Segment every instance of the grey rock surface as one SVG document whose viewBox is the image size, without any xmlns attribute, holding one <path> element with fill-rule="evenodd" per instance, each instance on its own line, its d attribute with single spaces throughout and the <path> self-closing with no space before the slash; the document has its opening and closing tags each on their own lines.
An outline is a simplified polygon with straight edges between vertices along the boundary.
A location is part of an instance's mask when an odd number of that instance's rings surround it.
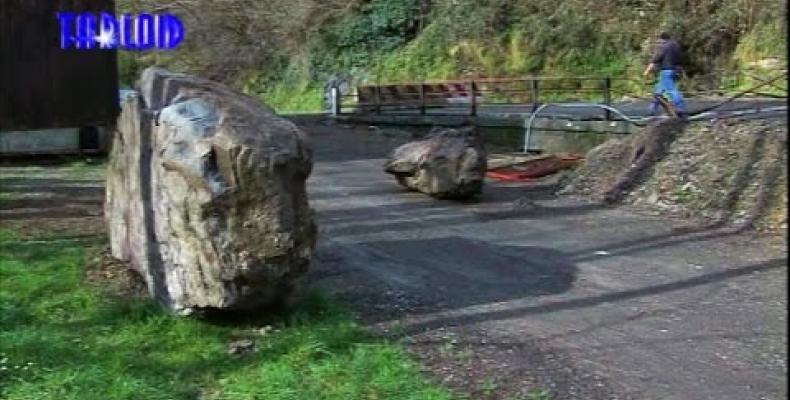
<svg viewBox="0 0 790 400">
<path fill-rule="evenodd" d="M 437 131 L 429 135 L 426 139 L 408 143 L 395 149 L 389 157 L 385 165 L 385 171 L 395 176 L 400 184 L 410 189 L 424 193 L 437 198 L 448 199 L 466 199 L 477 195 L 482 192 L 487 167 L 486 154 L 482 139 L 472 126 L 459 129 L 448 129 Z"/>
<path fill-rule="evenodd" d="M 144 277 L 151 295 L 173 310 L 186 313 L 201 309 L 250 309 L 288 300 L 297 279 L 307 271 L 315 244 L 316 229 L 305 191 L 305 182 L 312 170 L 312 154 L 305 134 L 294 125 L 257 102 L 216 83 L 151 67 L 144 72 L 140 82 L 140 96 L 130 96 L 124 100 L 108 168 L 105 210 L 109 228 L 113 256 L 127 262 Z"/>
</svg>

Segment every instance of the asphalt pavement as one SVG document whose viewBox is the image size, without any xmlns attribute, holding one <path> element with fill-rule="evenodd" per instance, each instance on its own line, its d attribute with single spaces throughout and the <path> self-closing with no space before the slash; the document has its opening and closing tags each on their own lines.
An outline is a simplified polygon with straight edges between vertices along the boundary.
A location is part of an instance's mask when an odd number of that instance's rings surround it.
<svg viewBox="0 0 790 400">
<path fill-rule="evenodd" d="M 475 373 L 484 374 L 514 394 L 527 386 L 548 388 L 555 399 L 706 399 L 717 400 L 782 399 L 787 397 L 787 267 L 786 238 L 759 236 L 672 219 L 644 210 L 608 207 L 580 199 L 554 197 L 549 186 L 516 186 L 490 182 L 480 201 L 463 203 L 436 200 L 404 190 L 382 170 L 383 158 L 396 143 L 338 127 L 303 123 L 313 142 L 316 164 L 308 185 L 311 205 L 318 211 L 319 243 L 310 284 L 328 288 L 347 300 L 370 326 L 393 326 L 430 360 L 431 349 L 444 348 L 447 343 L 463 345 L 473 353 L 466 368 L 456 368 L 444 357 L 435 371 L 447 382 L 462 387 Z"/>
</svg>

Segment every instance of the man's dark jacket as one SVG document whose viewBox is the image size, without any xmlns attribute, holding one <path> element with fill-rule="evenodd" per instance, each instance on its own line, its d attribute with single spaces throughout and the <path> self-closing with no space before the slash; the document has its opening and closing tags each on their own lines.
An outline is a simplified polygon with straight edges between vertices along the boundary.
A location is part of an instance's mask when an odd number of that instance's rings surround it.
<svg viewBox="0 0 790 400">
<path fill-rule="evenodd" d="M 681 51 L 680 47 L 676 41 L 671 39 L 659 41 L 656 52 L 651 61 L 651 63 L 656 64 L 659 70 L 671 70 L 675 71 L 679 69 L 680 65 Z"/>
</svg>

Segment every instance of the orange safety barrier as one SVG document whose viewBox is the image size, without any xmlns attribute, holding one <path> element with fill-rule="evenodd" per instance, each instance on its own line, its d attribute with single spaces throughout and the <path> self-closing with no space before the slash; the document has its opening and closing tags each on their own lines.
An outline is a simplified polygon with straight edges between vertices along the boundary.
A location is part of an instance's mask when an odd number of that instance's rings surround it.
<svg viewBox="0 0 790 400">
<path fill-rule="evenodd" d="M 500 181 L 511 182 L 529 182 L 550 175 L 554 174 L 562 170 L 576 167 L 583 160 L 583 156 L 575 154 L 563 154 L 561 155 L 552 155 L 542 158 L 534 160 L 530 160 L 508 167 L 489 170 L 486 175 L 489 178 Z"/>
</svg>

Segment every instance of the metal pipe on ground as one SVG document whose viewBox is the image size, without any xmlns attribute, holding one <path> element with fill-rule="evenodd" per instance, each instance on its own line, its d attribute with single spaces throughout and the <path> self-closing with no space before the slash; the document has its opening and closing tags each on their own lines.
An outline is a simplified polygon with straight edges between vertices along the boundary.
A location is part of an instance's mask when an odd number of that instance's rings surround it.
<svg viewBox="0 0 790 400">
<path fill-rule="evenodd" d="M 621 111 L 613 107 L 601 104 L 591 103 L 567 103 L 563 104 L 553 103 L 549 103 L 541 106 L 525 120 L 525 131 L 523 153 L 528 153 L 531 136 L 531 132 L 536 116 L 542 111 L 550 106 L 570 108 L 583 108 L 588 107 L 601 108 L 612 112 L 619 116 L 626 122 L 639 126 L 643 126 L 647 121 L 670 118 L 666 116 L 642 117 L 636 118 L 627 116 Z M 688 121 L 700 121 L 709 118 L 732 118 L 741 116 L 758 115 L 762 113 L 781 112 L 787 112 L 788 106 L 776 106 L 774 107 L 758 108 L 742 110 L 729 111 L 724 114 L 720 114 L 712 111 L 704 111 L 696 113 L 686 119 Z M 720 103 L 720 106 L 727 103 Z"/>
<path fill-rule="evenodd" d="M 643 124 L 648 119 L 644 118 L 633 118 L 626 115 L 621 111 L 609 105 L 594 103 L 547 103 L 542 105 L 525 120 L 525 131 L 523 153 L 528 153 L 532 128 L 535 119 L 539 113 L 549 107 L 574 108 L 600 108 L 615 114 L 627 122 L 637 125 Z"/>
</svg>

